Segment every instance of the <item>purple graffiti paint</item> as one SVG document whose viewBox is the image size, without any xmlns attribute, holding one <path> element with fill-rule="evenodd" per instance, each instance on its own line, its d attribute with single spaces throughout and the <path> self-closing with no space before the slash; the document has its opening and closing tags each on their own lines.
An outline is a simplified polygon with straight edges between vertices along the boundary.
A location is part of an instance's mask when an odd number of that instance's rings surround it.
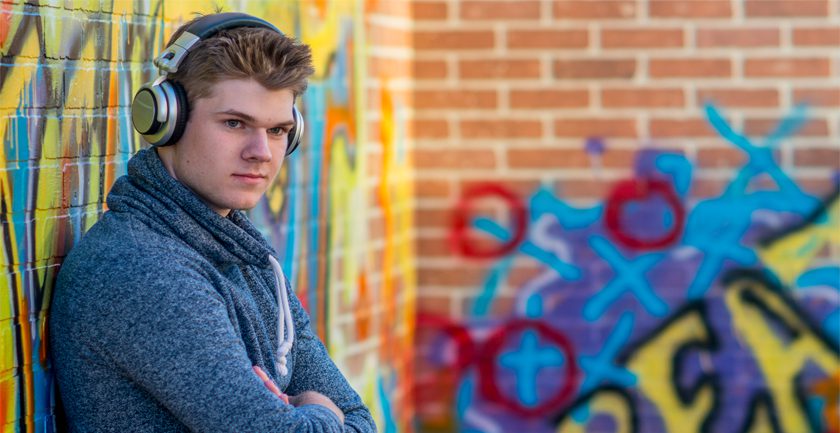
<svg viewBox="0 0 840 433">
<path fill-rule="evenodd" d="M 603 154 L 606 150 L 606 146 L 604 140 L 600 137 L 594 136 L 586 139 L 584 147 L 587 154 L 595 156 L 599 156 Z"/>
</svg>

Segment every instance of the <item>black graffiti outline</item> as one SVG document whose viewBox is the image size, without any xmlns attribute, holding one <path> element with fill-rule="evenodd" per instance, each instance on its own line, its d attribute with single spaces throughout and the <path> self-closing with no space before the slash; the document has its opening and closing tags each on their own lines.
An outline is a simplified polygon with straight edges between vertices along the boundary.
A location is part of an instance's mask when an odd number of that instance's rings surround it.
<svg viewBox="0 0 840 433">
<path fill-rule="evenodd" d="M 786 292 L 780 282 L 769 276 L 764 269 L 734 269 L 724 274 L 721 280 L 725 289 L 729 291 L 736 281 L 741 280 L 754 281 L 758 286 L 766 288 L 772 294 L 778 297 L 796 316 L 811 333 L 824 344 L 836 355 L 840 358 L 840 342 L 834 341 L 824 333 L 818 324 L 800 307 L 798 302 Z M 742 294 L 742 300 L 764 311 L 761 312 L 771 317 L 778 317 L 777 313 L 770 308 L 763 300 L 753 294 L 746 296 Z M 780 322 L 784 320 L 779 317 Z"/>
<path fill-rule="evenodd" d="M 804 217 L 802 221 L 765 236 L 758 240 L 757 244 L 761 247 L 766 248 L 771 246 L 775 243 L 795 233 L 808 228 L 812 225 L 818 223 L 818 220 L 826 214 L 840 197 L 840 184 L 837 184 L 833 191 L 823 198 L 818 206 L 810 213 Z"/>
<path fill-rule="evenodd" d="M 698 300 L 684 306 L 643 337 L 627 345 L 617 358 L 617 365 L 625 366 L 635 355 L 674 323 L 691 314 L 697 314 L 708 337 L 706 341 L 695 339 L 689 340 L 679 346 L 672 358 L 672 382 L 679 400 L 686 405 L 690 404 L 704 386 L 712 386 L 713 403 L 700 425 L 700 432 L 711 432 L 720 415 L 721 393 L 725 391 L 717 373 L 703 373 L 687 388 L 680 384 L 679 379 L 684 367 L 683 361 L 690 351 L 700 349 L 712 354 L 721 349 L 719 338 L 709 322 L 708 301 Z M 721 280 L 726 290 L 734 290 L 747 281 L 748 286 L 738 298 L 747 305 L 760 310 L 765 317 L 773 320 L 787 329 L 794 340 L 802 335 L 804 331 L 796 329 L 776 311 L 769 306 L 755 290 L 761 288 L 781 301 L 809 332 L 809 336 L 816 338 L 833 353 L 840 356 L 839 342 L 832 341 L 777 281 L 773 279 L 763 269 L 736 269 L 726 273 Z M 605 384 L 574 400 L 571 404 L 549 420 L 552 426 L 558 426 L 577 409 L 586 404 L 600 393 L 616 393 L 627 403 L 631 416 L 631 424 L 627 430 L 633 433 L 639 432 L 641 421 L 638 415 L 638 397 L 628 389 L 614 384 Z M 742 433 L 747 433 L 758 419 L 758 411 L 763 408 L 767 410 L 768 419 L 774 433 L 783 433 L 775 400 L 767 389 L 759 389 L 750 399 L 745 417 L 736 431 Z M 806 388 L 804 384 L 804 373 L 800 372 L 794 378 L 794 390 L 799 410 L 804 414 L 812 432 L 819 432 L 820 421 L 815 419 L 808 410 Z"/>
<path fill-rule="evenodd" d="M 719 349 L 719 341 L 709 321 L 707 304 L 702 299 L 686 304 L 641 338 L 627 345 L 616 358 L 617 364 L 625 367 L 634 356 L 662 333 L 670 329 L 671 325 L 693 314 L 697 314 L 707 336 L 705 341 L 694 338 L 683 342 L 679 345 L 672 358 L 672 382 L 678 398 L 683 405 L 688 405 L 693 402 L 702 388 L 710 385 L 714 397 L 712 406 L 701 423 L 701 432 L 710 432 L 714 421 L 718 415 L 719 403 L 719 394 L 722 390 L 717 373 L 702 373 L 687 390 L 678 381 L 683 368 L 679 364 L 690 351 L 699 349 L 713 353 Z M 575 400 L 566 408 L 557 415 L 550 419 L 553 426 L 557 426 L 569 415 L 599 393 L 604 392 L 617 392 L 627 401 L 631 416 L 630 432 L 635 433 L 639 431 L 640 421 L 637 411 L 637 397 L 633 395 L 626 389 L 614 384 L 606 384 L 595 389 Z"/>
<path fill-rule="evenodd" d="M 798 339 L 802 334 L 799 330 L 795 329 L 763 300 L 753 292 L 757 286 L 763 288 L 780 300 L 810 332 L 810 336 L 817 339 L 836 356 L 840 357 L 840 343 L 831 339 L 822 330 L 776 280 L 770 277 L 764 270 L 752 269 L 736 269 L 726 273 L 722 279 L 725 289 L 730 290 L 739 281 L 752 282 L 748 287 L 744 289 L 740 297 L 744 303 L 757 309 L 767 318 L 773 319 L 777 325 L 785 327 L 785 331 L 790 333 L 792 339 Z M 760 404 L 765 404 L 775 433 L 784 432 L 775 413 L 776 405 L 772 395 L 765 389 L 756 394 L 749 407 L 747 418 L 739 432 L 746 433 L 755 421 L 756 413 Z M 812 432 L 818 432 L 820 422 L 812 418 L 807 406 L 807 396 L 802 372 L 794 377 L 794 396 L 799 405 L 799 410 L 804 414 Z"/>
<path fill-rule="evenodd" d="M 703 301 L 697 300 L 686 304 L 666 320 L 658 325 L 644 337 L 629 345 L 618 355 L 617 360 L 621 365 L 626 366 L 635 355 L 664 332 L 670 329 L 671 325 L 693 314 L 697 314 L 704 332 L 708 336 L 706 341 L 695 338 L 682 342 L 675 351 L 671 361 L 672 367 L 671 382 L 681 404 L 686 407 L 696 400 L 698 393 L 705 387 L 711 387 L 714 398 L 711 407 L 701 423 L 701 432 L 710 432 L 714 420 L 718 417 L 719 401 L 719 394 L 722 388 L 717 374 L 704 372 L 686 389 L 679 379 L 683 370 L 682 362 L 691 351 L 698 350 L 708 353 L 716 353 L 720 348 L 720 342 L 709 321 L 707 304 Z"/>
<path fill-rule="evenodd" d="M 629 411 L 630 419 L 630 424 L 628 427 L 628 433 L 639 433 L 640 420 L 632 396 L 627 389 L 617 385 L 612 384 L 608 384 L 592 390 L 574 400 L 570 405 L 554 416 L 549 418 L 549 425 L 554 426 L 558 426 L 577 409 L 588 405 L 593 398 L 604 393 L 609 394 L 613 394 L 624 401 Z"/>
</svg>

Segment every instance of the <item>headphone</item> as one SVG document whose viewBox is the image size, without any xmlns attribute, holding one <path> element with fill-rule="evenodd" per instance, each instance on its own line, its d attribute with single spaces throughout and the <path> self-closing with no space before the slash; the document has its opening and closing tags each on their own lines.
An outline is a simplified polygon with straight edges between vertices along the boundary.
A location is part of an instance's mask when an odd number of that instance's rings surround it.
<svg viewBox="0 0 840 433">
<path fill-rule="evenodd" d="M 168 80 L 166 75 L 177 71 L 180 64 L 195 44 L 214 35 L 223 30 L 243 27 L 266 28 L 283 35 L 279 29 L 265 20 L 243 13 L 220 13 L 202 17 L 190 24 L 179 37 L 154 60 L 154 64 L 159 68 L 159 76 L 154 80 L 141 86 L 135 95 L 131 107 L 131 120 L 136 131 L 150 144 L 155 147 L 175 144 L 183 136 L 189 112 L 189 106 L 186 91 L 179 83 Z M 294 125 L 288 134 L 287 155 L 291 154 L 299 145 L 303 134 L 304 122 L 301 113 L 293 106 Z"/>
</svg>

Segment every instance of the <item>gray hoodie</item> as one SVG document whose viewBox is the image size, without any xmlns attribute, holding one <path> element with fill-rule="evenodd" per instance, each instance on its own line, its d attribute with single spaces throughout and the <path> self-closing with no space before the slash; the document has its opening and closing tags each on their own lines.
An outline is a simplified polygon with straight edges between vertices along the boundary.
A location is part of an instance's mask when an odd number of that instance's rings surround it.
<svg viewBox="0 0 840 433">
<path fill-rule="evenodd" d="M 50 342 L 57 381 L 71 432 L 183 432 L 375 432 L 376 427 L 367 408 L 331 360 L 309 324 L 309 318 L 278 268 L 268 259 L 275 253 L 241 211 L 232 211 L 226 219 L 211 210 L 197 196 L 169 175 L 154 150 L 142 150 L 129 161 L 128 175 L 117 179 L 107 199 L 109 209 L 67 256 L 60 271 L 50 313 Z M 344 426 L 331 411 L 317 404 L 293 408 L 267 389 L 251 367 L 260 366 L 286 394 L 295 395 L 311 389 L 329 397 L 345 414 Z"/>
</svg>

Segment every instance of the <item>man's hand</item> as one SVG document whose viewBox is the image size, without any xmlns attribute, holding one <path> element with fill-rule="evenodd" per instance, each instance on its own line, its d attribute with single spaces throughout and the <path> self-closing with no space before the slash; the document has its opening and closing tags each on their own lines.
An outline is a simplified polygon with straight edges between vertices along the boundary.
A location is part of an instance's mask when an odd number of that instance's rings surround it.
<svg viewBox="0 0 840 433">
<path fill-rule="evenodd" d="M 289 396 L 289 403 L 294 406 L 297 407 L 305 405 L 315 404 L 323 406 L 327 408 L 336 414 L 342 424 L 344 423 L 344 413 L 333 403 L 331 399 L 315 391 L 307 391 L 295 396 Z"/>
</svg>

